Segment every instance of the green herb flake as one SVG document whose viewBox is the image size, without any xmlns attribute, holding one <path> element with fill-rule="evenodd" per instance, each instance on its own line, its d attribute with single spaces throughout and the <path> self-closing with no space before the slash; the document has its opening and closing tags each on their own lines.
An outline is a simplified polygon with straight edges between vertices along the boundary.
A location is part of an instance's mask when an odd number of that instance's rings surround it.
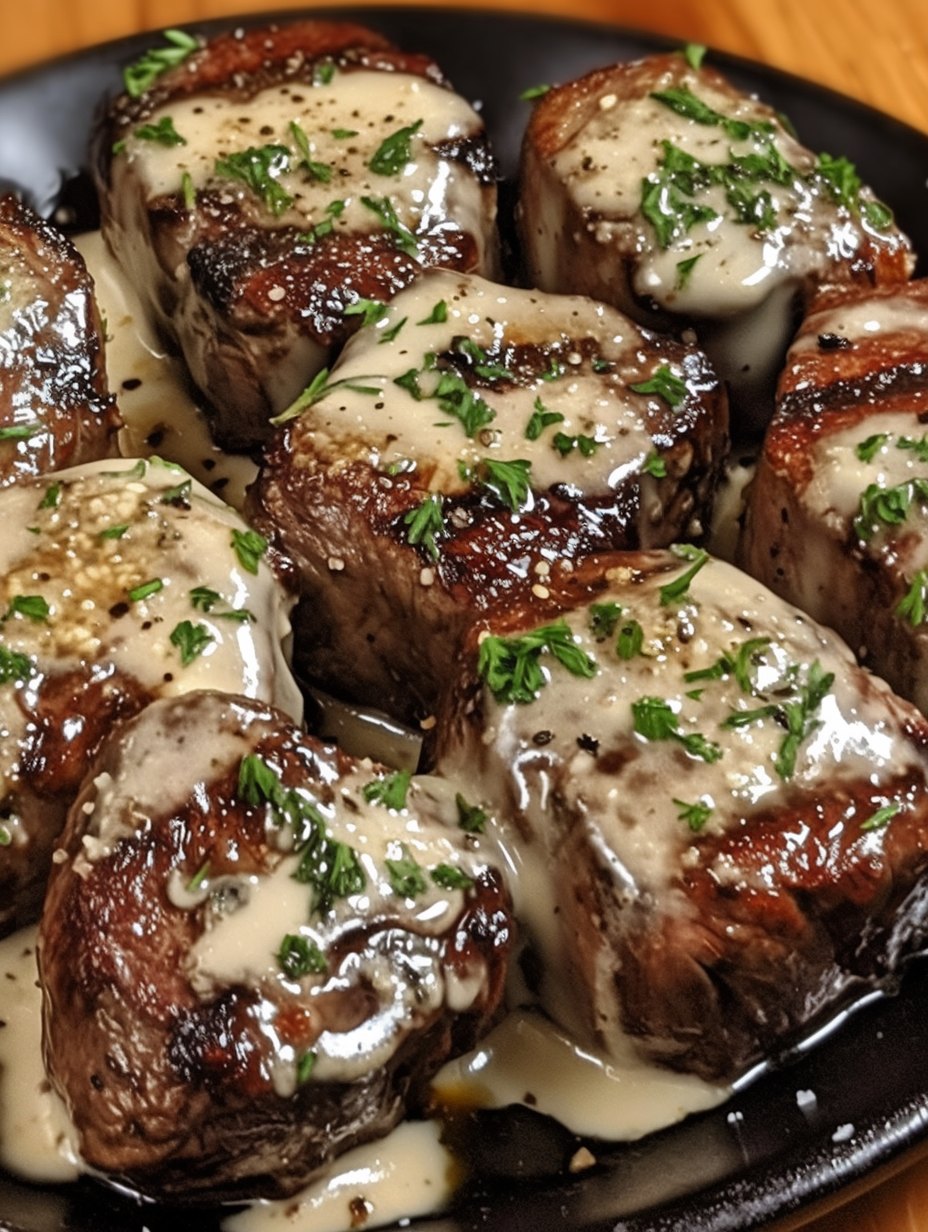
<svg viewBox="0 0 928 1232">
<path fill-rule="evenodd" d="M 853 520 L 853 528 L 859 539 L 866 544 L 877 531 L 880 523 L 890 526 L 898 526 L 906 521 L 914 501 L 928 505 L 928 479 L 916 478 L 886 489 L 875 483 L 869 485 L 861 495 L 858 512 Z"/>
<path fill-rule="evenodd" d="M 362 317 L 362 326 L 368 326 L 374 324 L 383 318 L 388 311 L 388 306 L 382 301 L 360 297 L 343 309 L 343 316 L 347 317 L 357 315 Z"/>
<path fill-rule="evenodd" d="M 46 489 L 42 499 L 37 507 L 40 509 L 57 508 L 60 503 L 62 489 L 60 483 L 52 483 Z"/>
<path fill-rule="evenodd" d="M 885 231 L 892 227 L 895 221 L 892 209 L 880 200 L 869 200 L 864 202 L 861 208 L 861 216 L 866 224 L 873 229 L 879 231 Z"/>
<path fill-rule="evenodd" d="M 329 183 L 333 174 L 331 165 L 322 163 L 313 159 L 309 137 L 298 121 L 290 121 L 289 130 L 301 158 L 298 166 L 306 170 L 311 179 L 323 183 Z"/>
<path fill-rule="evenodd" d="M 378 339 L 379 344 L 389 343 L 394 341 L 408 321 L 408 317 L 403 317 L 398 322 L 387 329 L 382 331 Z"/>
<path fill-rule="evenodd" d="M 12 845 L 12 832 L 4 823 L 0 822 L 0 847 L 6 847 Z"/>
<path fill-rule="evenodd" d="M 163 37 L 169 45 L 147 51 L 140 59 L 125 68 L 123 72 L 123 79 L 126 92 L 131 98 L 138 98 L 147 91 L 157 78 L 170 69 L 184 62 L 200 45 L 197 39 L 182 31 L 175 29 L 168 29 L 163 32 Z"/>
<path fill-rule="evenodd" d="M 914 574 L 907 593 L 895 608 L 895 614 L 901 618 L 907 620 L 914 628 L 924 624 L 928 615 L 928 570 L 922 569 Z"/>
<path fill-rule="evenodd" d="M 459 868 L 446 864 L 439 864 L 429 871 L 434 884 L 440 888 L 448 891 L 461 890 L 466 890 L 474 884 L 473 879 Z"/>
<path fill-rule="evenodd" d="M 458 792 L 455 797 L 459 828 L 467 834 L 483 834 L 489 816 L 480 806 L 471 804 Z"/>
<path fill-rule="evenodd" d="M 409 255 L 414 257 L 418 257 L 418 245 L 415 235 L 399 219 L 391 202 L 385 198 L 376 198 L 369 196 L 361 196 L 361 203 L 378 217 L 385 229 L 392 233 L 396 246 Z"/>
<path fill-rule="evenodd" d="M 634 731 L 648 741 L 665 741 L 670 740 L 680 743 L 689 755 L 711 764 L 719 760 L 723 753 L 722 747 L 698 733 L 685 733 L 680 730 L 678 717 L 668 701 L 660 697 L 646 696 L 631 703 Z"/>
<path fill-rule="evenodd" d="M 447 322 L 448 314 L 447 303 L 443 300 L 439 300 L 428 315 L 417 323 L 419 325 L 442 324 Z"/>
<path fill-rule="evenodd" d="M 857 458 L 861 461 L 870 463 L 889 438 L 889 434 L 885 433 L 878 433 L 870 436 L 863 441 L 857 444 L 855 451 Z"/>
<path fill-rule="evenodd" d="M 397 175 L 411 160 L 411 141 L 421 128 L 424 121 L 420 119 L 407 126 L 401 128 L 384 139 L 368 163 L 369 169 L 378 175 L 389 176 Z"/>
<path fill-rule="evenodd" d="M 274 425 L 281 425 L 294 419 L 336 390 L 342 388 L 369 396 L 378 396 L 384 391 L 379 387 L 360 385 L 358 381 L 379 379 L 376 375 L 356 378 L 344 378 L 331 381 L 329 370 L 323 367 L 316 375 L 310 383 L 288 407 L 269 421 Z"/>
<path fill-rule="evenodd" d="M 523 89 L 518 96 L 521 101 L 534 101 L 544 96 L 553 88 L 551 84 L 544 83 L 540 83 Z"/>
<path fill-rule="evenodd" d="M 657 453 L 652 451 L 646 457 L 642 465 L 642 473 L 649 475 L 655 478 L 661 479 L 667 477 L 667 467 L 665 459 Z"/>
<path fill-rule="evenodd" d="M 266 552 L 269 546 L 267 539 L 259 533 L 253 530 L 241 531 L 233 528 L 231 535 L 230 543 L 241 566 L 248 572 L 257 575 L 259 562 Z"/>
<path fill-rule="evenodd" d="M 529 500 L 531 477 L 531 465 L 529 461 L 520 459 L 506 461 L 490 459 L 485 459 L 482 464 L 484 474 L 482 480 L 483 486 L 491 491 L 514 512 L 518 512 L 528 504 Z"/>
<path fill-rule="evenodd" d="M 412 776 L 408 770 L 402 770 L 374 780 L 366 784 L 363 789 L 363 796 L 366 801 L 379 804 L 389 809 L 399 811 L 405 808 L 407 803 L 407 796 Z"/>
<path fill-rule="evenodd" d="M 702 64 L 708 48 L 704 45 L 696 43 L 689 43 L 682 49 L 682 54 L 687 64 L 694 70 L 699 70 Z"/>
<path fill-rule="evenodd" d="M 0 685 L 12 682 L 24 682 L 32 676 L 34 670 L 32 661 L 29 657 L 21 653 L 12 651 L 0 642 Z"/>
<path fill-rule="evenodd" d="M 277 144 L 269 144 L 261 147 L 250 147 L 243 151 L 232 153 L 215 161 L 214 168 L 216 174 L 222 177 L 239 180 L 260 197 L 266 207 L 276 218 L 292 205 L 294 198 L 280 185 L 278 177 L 290 170 L 290 152 L 287 147 Z"/>
<path fill-rule="evenodd" d="M 662 365 L 654 373 L 650 379 L 628 386 L 632 392 L 647 395 L 655 395 L 663 399 L 670 407 L 674 409 L 685 401 L 687 394 L 687 387 L 685 382 L 673 372 L 668 365 Z"/>
<path fill-rule="evenodd" d="M 40 595 L 16 595 L 11 599 L 6 613 L 3 618 L 4 622 L 17 614 L 36 623 L 48 623 L 50 608 L 44 597 Z"/>
<path fill-rule="evenodd" d="M 928 436 L 923 435 L 921 438 L 914 438 L 906 436 L 900 436 L 896 442 L 896 448 L 903 451 L 910 451 L 914 453 L 917 459 L 921 462 L 928 462 Z"/>
<path fill-rule="evenodd" d="M 616 646 L 616 651 L 620 659 L 627 662 L 641 653 L 644 642 L 644 635 L 643 628 L 637 620 L 632 619 L 625 622 L 619 630 Z"/>
<path fill-rule="evenodd" d="M 677 276 L 675 285 L 677 290 L 683 290 L 689 285 L 693 272 L 697 264 L 702 258 L 703 254 L 698 254 L 682 260 L 676 263 Z"/>
<path fill-rule="evenodd" d="M 298 980 L 308 975 L 324 974 L 327 970 L 327 962 L 323 953 L 315 942 L 301 934 L 288 934 L 283 937 L 276 956 L 280 969 L 286 977 L 292 980 Z"/>
<path fill-rule="evenodd" d="M 317 1059 L 317 1054 L 312 1051 L 308 1051 L 302 1055 L 297 1063 L 296 1072 L 296 1081 L 298 1087 L 306 1084 L 311 1078 Z"/>
<path fill-rule="evenodd" d="M 182 665 L 187 666 L 197 658 L 214 639 L 207 627 L 202 624 L 194 624 L 188 620 L 184 620 L 176 625 L 170 635 L 169 642 L 179 650 L 181 659 Z"/>
<path fill-rule="evenodd" d="M 343 140 L 353 138 L 359 136 L 359 131 L 342 127 L 338 127 L 330 131 L 332 136 L 332 137 L 338 140 Z"/>
<path fill-rule="evenodd" d="M 189 510 L 191 506 L 190 501 L 190 496 L 192 489 L 192 480 L 188 478 L 175 485 L 165 489 L 159 499 L 159 503 L 182 509 Z"/>
<path fill-rule="evenodd" d="M 438 560 L 440 553 L 436 541 L 436 536 L 443 536 L 446 530 L 444 521 L 442 497 L 438 494 L 430 494 L 419 505 L 408 511 L 403 518 L 403 522 L 408 528 L 406 537 L 409 544 L 413 546 L 422 546 L 433 560 Z"/>
<path fill-rule="evenodd" d="M 897 803 L 892 803 L 877 810 L 859 825 L 862 832 L 868 832 L 884 828 L 894 816 L 900 812 L 902 806 Z"/>
<path fill-rule="evenodd" d="M 336 74 L 336 64 L 331 60 L 325 60 L 313 66 L 313 84 L 317 86 L 323 86 L 331 84 Z"/>
<path fill-rule="evenodd" d="M 185 207 L 188 212 L 192 211 L 195 207 L 196 203 L 196 191 L 192 177 L 189 172 L 184 171 L 182 175 L 181 180 L 181 193 Z"/>
<path fill-rule="evenodd" d="M 401 856 L 395 859 L 386 857 L 385 861 L 392 891 L 399 897 L 413 899 L 427 890 L 427 882 L 423 871 L 410 854 L 405 845 L 401 845 Z"/>
<path fill-rule="evenodd" d="M 678 816 L 680 820 L 685 821 L 693 833 L 699 833 L 705 826 L 713 811 L 713 807 L 700 801 L 689 803 L 674 797 L 673 802 L 678 808 Z"/>
<path fill-rule="evenodd" d="M 25 440 L 30 439 L 42 430 L 42 424 L 36 421 L 9 425 L 0 427 L 0 441 L 15 440 Z"/>
<path fill-rule="evenodd" d="M 158 578 L 154 578 L 139 585 L 127 591 L 128 598 L 132 602 L 138 602 L 146 599 L 161 591 L 164 587 L 164 583 L 162 579 Z"/>
<path fill-rule="evenodd" d="M 200 889 L 206 881 L 210 872 L 210 862 L 207 858 L 186 884 L 186 892 L 193 893 Z"/>
<path fill-rule="evenodd" d="M 539 396 L 534 399 L 534 410 L 526 426 L 524 434 L 526 438 L 531 441 L 537 440 L 545 429 L 555 423 L 563 422 L 565 417 L 561 412 L 548 410 Z"/>
<path fill-rule="evenodd" d="M 99 538 L 104 541 L 121 539 L 129 531 L 129 524 L 117 524 L 106 528 L 99 532 Z"/>
<path fill-rule="evenodd" d="M 611 637 L 617 626 L 623 609 L 617 602 L 611 602 L 591 604 L 588 610 L 588 626 L 593 637 L 598 641 L 604 641 Z"/>
<path fill-rule="evenodd" d="M 176 131 L 172 117 L 165 116 L 156 123 L 150 123 L 142 125 L 134 130 L 134 136 L 141 140 L 152 142 L 167 147 L 187 145 L 186 139 Z"/>
<path fill-rule="evenodd" d="M 677 577 L 660 588 L 660 602 L 663 607 L 683 599 L 687 594 L 691 583 L 700 570 L 708 563 L 710 558 L 707 551 L 687 544 L 673 546 L 671 550 L 677 557 L 690 562 L 690 567 Z"/>
<path fill-rule="evenodd" d="M 514 637 L 487 636 L 480 642 L 477 670 L 497 700 L 506 703 L 529 704 L 546 682 L 540 661 L 546 652 L 575 676 L 590 678 L 597 673 L 596 661 L 578 646 L 566 621 L 562 620 Z"/>
</svg>

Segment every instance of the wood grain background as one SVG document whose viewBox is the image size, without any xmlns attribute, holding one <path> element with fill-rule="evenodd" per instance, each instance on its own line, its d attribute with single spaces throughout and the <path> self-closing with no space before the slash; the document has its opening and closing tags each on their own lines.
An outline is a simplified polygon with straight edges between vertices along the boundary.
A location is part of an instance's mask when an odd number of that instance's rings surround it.
<svg viewBox="0 0 928 1232">
<path fill-rule="evenodd" d="M 456 7 L 514 9 L 628 26 L 705 44 L 787 70 L 853 96 L 928 132 L 928 0 L 481 0 L 458 0 Z M 97 0 L 0 0 L 0 74 L 127 34 L 240 13 L 319 7 L 283 0 Z M 778 1232 L 803 1226 L 807 1232 L 928 1232 L 928 1162 L 903 1167 L 896 1175 L 810 1224 L 807 1216 L 779 1226 Z M 369 4 L 390 3 L 386 0 L 368 0 Z"/>
</svg>

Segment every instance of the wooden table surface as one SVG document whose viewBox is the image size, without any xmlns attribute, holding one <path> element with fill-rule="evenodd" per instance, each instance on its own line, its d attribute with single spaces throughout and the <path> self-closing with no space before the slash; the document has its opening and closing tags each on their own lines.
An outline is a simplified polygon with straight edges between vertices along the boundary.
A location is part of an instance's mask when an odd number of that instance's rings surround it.
<svg viewBox="0 0 928 1232">
<path fill-rule="evenodd" d="M 726 0 L 527 0 L 457 0 L 456 7 L 512 8 L 603 21 L 666 34 L 684 41 L 699 42 L 788 70 L 858 98 L 928 132 L 928 0 Z M 141 31 L 244 12 L 312 6 L 283 0 L 0 0 L 0 72 L 6 72 L 101 41 Z M 808 1232 L 928 1232 L 928 1161 L 906 1167 L 888 1180 L 808 1223 L 808 1216 L 788 1222 L 789 1230 L 801 1226 Z"/>
</svg>

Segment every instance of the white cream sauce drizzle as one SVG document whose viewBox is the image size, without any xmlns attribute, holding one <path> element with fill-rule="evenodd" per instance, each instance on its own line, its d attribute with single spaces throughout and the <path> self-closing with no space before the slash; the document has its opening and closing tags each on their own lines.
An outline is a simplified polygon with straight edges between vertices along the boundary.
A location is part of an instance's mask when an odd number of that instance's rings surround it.
<svg viewBox="0 0 928 1232">
<path fill-rule="evenodd" d="M 421 470 L 433 490 L 449 494 L 466 490 L 470 481 L 461 477 L 459 466 L 472 468 L 484 458 L 530 461 L 533 486 L 540 490 L 561 483 L 593 495 L 604 495 L 642 467 L 654 445 L 645 423 L 646 396 L 629 391 L 628 384 L 646 381 L 660 365 L 646 360 L 648 348 L 635 324 L 606 306 L 578 296 L 559 296 L 507 287 L 475 277 L 430 270 L 393 300 L 383 319 L 348 342 L 333 374 L 342 384 L 304 414 L 312 429 L 314 457 L 321 466 L 343 458 L 364 460 L 377 469 Z M 474 387 L 495 417 L 471 439 L 462 424 L 427 395 L 421 402 L 394 381 L 412 369 L 423 370 L 428 355 L 447 351 L 463 335 L 485 352 L 504 344 L 548 346 L 559 342 L 561 375 L 547 381 L 539 374 L 531 384 Z M 552 444 L 557 434 L 592 437 L 597 447 L 590 457 L 575 447 L 564 456 Z M 540 400 L 543 410 L 563 415 L 563 419 L 544 428 L 533 441 L 525 433 Z M 591 339 L 595 342 L 594 356 L 612 363 L 615 371 L 597 374 L 576 349 L 576 344 Z M 438 374 L 425 371 L 419 377 L 420 390 L 429 395 L 437 384 Z M 446 306 L 446 321 L 425 323 L 440 303 Z M 400 330 L 391 346 L 380 345 L 397 326 Z M 669 365 L 679 379 L 687 379 L 683 366 Z"/>
</svg>

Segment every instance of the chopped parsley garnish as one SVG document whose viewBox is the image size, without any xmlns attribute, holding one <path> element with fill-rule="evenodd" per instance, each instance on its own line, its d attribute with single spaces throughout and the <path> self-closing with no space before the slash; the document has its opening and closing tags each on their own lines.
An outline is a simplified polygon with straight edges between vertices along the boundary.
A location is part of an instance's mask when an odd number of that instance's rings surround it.
<svg viewBox="0 0 928 1232">
<path fill-rule="evenodd" d="M 642 465 L 642 473 L 647 474 L 655 478 L 665 478 L 667 474 L 667 468 L 665 459 L 654 451 L 647 455 Z"/>
<path fill-rule="evenodd" d="M 553 87 L 547 83 L 540 83 L 529 87 L 520 92 L 519 99 L 523 101 L 532 101 L 542 97 L 548 93 Z"/>
<path fill-rule="evenodd" d="M 411 160 L 411 139 L 421 128 L 424 121 L 420 119 L 409 125 L 401 128 L 384 139 L 368 163 L 369 169 L 379 175 L 390 176 L 397 175 Z"/>
<path fill-rule="evenodd" d="M 529 499 L 531 471 L 531 463 L 523 459 L 504 461 L 487 458 L 481 464 L 483 475 L 481 483 L 491 491 L 515 513 L 527 506 Z"/>
<path fill-rule="evenodd" d="M 564 421 L 565 416 L 559 412 L 550 410 L 546 408 L 540 397 L 536 397 L 534 401 L 534 410 L 526 426 L 524 434 L 527 440 L 533 441 L 537 440 L 545 429 L 553 424 Z"/>
<path fill-rule="evenodd" d="M 764 637 L 749 639 L 740 646 L 734 656 L 728 653 L 724 654 L 709 667 L 686 672 L 683 679 L 688 683 L 704 680 L 716 680 L 733 676 L 745 694 L 755 694 L 756 690 L 752 669 L 762 663 L 764 652 L 771 647 L 771 638 Z"/>
<path fill-rule="evenodd" d="M 181 180 L 181 192 L 185 207 L 189 212 L 194 209 L 196 202 L 196 191 L 192 177 L 189 172 L 184 171 L 182 175 Z"/>
<path fill-rule="evenodd" d="M 30 678 L 33 673 L 33 664 L 29 657 L 21 653 L 12 651 L 0 642 L 0 685 L 15 681 L 22 682 Z"/>
<path fill-rule="evenodd" d="M 447 302 L 443 300 L 439 300 L 434 306 L 429 315 L 416 323 L 422 325 L 445 323 L 448 318 Z"/>
<path fill-rule="evenodd" d="M 674 554 L 683 559 L 691 562 L 690 567 L 677 577 L 660 588 L 660 601 L 662 606 L 666 606 L 681 599 L 687 594 L 690 584 L 699 571 L 710 561 L 708 551 L 686 544 L 672 546 L 672 550 Z"/>
<path fill-rule="evenodd" d="M 624 623 L 619 631 L 616 646 L 616 651 L 621 660 L 628 661 L 641 653 L 644 641 L 644 635 L 643 628 L 637 620 L 631 619 Z"/>
<path fill-rule="evenodd" d="M 861 202 L 862 183 L 853 163 L 845 157 L 833 157 L 825 152 L 818 155 L 813 175 L 824 187 L 833 201 L 853 214 L 861 215 L 871 227 L 883 231 L 893 224 L 893 213 L 885 204 L 877 200 Z"/>
<path fill-rule="evenodd" d="M 218 592 L 208 587 L 200 586 L 191 589 L 189 594 L 192 605 L 195 609 L 208 613 L 212 613 L 215 618 L 238 622 L 254 622 L 257 618 L 246 608 L 235 609 L 228 605 L 229 610 L 214 612 L 215 605 L 227 603 Z"/>
<path fill-rule="evenodd" d="M 699 733 L 685 733 L 680 730 L 679 719 L 669 702 L 659 697 L 645 696 L 631 703 L 634 731 L 648 741 L 665 741 L 670 740 L 680 743 L 689 755 L 711 764 L 719 760 L 723 752 L 721 746 L 708 740 Z"/>
<path fill-rule="evenodd" d="M 60 502 L 61 494 L 61 487 L 60 483 L 52 483 L 46 489 L 42 499 L 37 507 L 40 509 L 53 508 L 57 508 Z"/>
<path fill-rule="evenodd" d="M 406 807 L 407 797 L 411 779 L 411 773 L 407 770 L 402 770 L 372 781 L 366 784 L 363 789 L 364 799 L 369 802 L 380 804 L 387 808 L 399 811 Z"/>
<path fill-rule="evenodd" d="M 566 621 L 562 620 L 514 637 L 486 636 L 480 644 L 477 669 L 498 702 L 531 703 L 546 682 L 540 661 L 545 651 L 573 675 L 590 678 L 595 675 L 597 668 L 595 660 L 578 646 Z"/>
<path fill-rule="evenodd" d="M 409 544 L 413 546 L 422 546 L 435 561 L 440 555 L 435 537 L 445 534 L 445 525 L 442 506 L 442 497 L 438 494 L 430 494 L 419 505 L 408 511 L 403 518 L 403 522 L 408 528 L 406 537 Z"/>
<path fill-rule="evenodd" d="M 391 888 L 396 895 L 412 900 L 427 889 L 427 882 L 423 871 L 408 851 L 405 845 L 400 845 L 402 854 L 398 859 L 386 858 L 385 863 L 389 876 Z"/>
<path fill-rule="evenodd" d="M 147 123 L 135 129 L 133 134 L 139 139 L 153 142 L 166 147 L 182 146 L 187 144 L 186 139 L 176 131 L 172 117 L 166 115 L 156 123 Z"/>
<path fill-rule="evenodd" d="M 317 1054 L 312 1051 L 307 1051 L 302 1055 L 297 1063 L 296 1072 L 296 1080 L 298 1086 L 303 1086 L 310 1080 L 317 1060 Z"/>
<path fill-rule="evenodd" d="M 591 436 L 583 434 L 572 436 L 562 432 L 558 432 L 553 437 L 551 442 L 552 448 L 559 453 L 561 457 L 565 457 L 576 449 L 585 457 L 591 457 L 599 447 L 601 443 Z"/>
<path fill-rule="evenodd" d="M 458 824 L 461 830 L 470 834 L 483 834 L 488 818 L 487 813 L 479 806 L 469 804 L 462 794 L 457 793 L 455 797 L 458 817 Z"/>
<path fill-rule="evenodd" d="M 382 331 L 378 339 L 378 344 L 388 343 L 393 342 L 408 321 L 408 317 L 403 317 L 398 322 L 387 329 Z"/>
<path fill-rule="evenodd" d="M 915 478 L 886 489 L 874 483 L 869 485 L 861 495 L 858 513 L 853 520 L 853 529 L 862 542 L 868 542 L 879 528 L 880 523 L 891 526 L 902 525 L 908 517 L 913 501 L 917 500 L 923 504 L 928 503 L 928 479 Z"/>
<path fill-rule="evenodd" d="M 42 595 L 16 595 L 11 598 L 7 611 L 3 618 L 4 622 L 15 615 L 19 615 L 37 623 L 47 623 L 50 612 L 49 605 Z"/>
<path fill-rule="evenodd" d="M 4 823 L 0 822 L 0 847 L 10 846 L 12 843 L 12 834 L 9 828 Z"/>
<path fill-rule="evenodd" d="M 914 574 L 908 591 L 895 608 L 895 615 L 907 620 L 913 627 L 917 627 L 925 622 L 928 611 L 928 570 L 923 569 L 918 571 Z"/>
<path fill-rule="evenodd" d="M 126 92 L 133 98 L 138 98 L 149 88 L 158 77 L 168 70 L 184 62 L 199 46 L 197 39 L 182 31 L 175 29 L 168 29 L 163 32 L 163 36 L 169 46 L 149 50 L 137 61 L 125 68 L 123 72 L 123 79 Z"/>
<path fill-rule="evenodd" d="M 276 426 L 285 423 L 295 418 L 337 389 L 342 388 L 355 392 L 373 396 L 381 394 L 382 390 L 378 387 L 360 385 L 358 381 L 378 378 L 373 376 L 354 378 L 344 378 L 331 381 L 328 368 L 322 368 L 310 383 L 288 407 L 269 421 Z"/>
<path fill-rule="evenodd" d="M 129 601 L 136 602 L 146 599 L 159 592 L 164 588 L 164 583 L 162 579 L 158 578 L 154 578 L 127 591 Z"/>
<path fill-rule="evenodd" d="M 477 376 L 488 381 L 510 381 L 514 378 L 512 371 L 503 365 L 493 362 L 489 357 L 485 349 L 471 339 L 465 336 L 459 336 L 452 341 L 452 349 L 458 354 L 465 356 L 470 362 L 473 370 Z"/>
<path fill-rule="evenodd" d="M 418 247 L 415 235 L 399 220 L 394 207 L 388 199 L 361 196 L 361 203 L 378 217 L 385 228 L 392 233 L 397 247 L 414 257 L 418 256 Z"/>
<path fill-rule="evenodd" d="M 346 844 L 332 839 L 318 807 L 296 788 L 285 788 L 275 770 L 258 755 L 250 754 L 243 758 L 239 768 L 238 795 L 248 804 L 254 806 L 265 804 L 270 807 L 274 823 L 279 826 L 290 825 L 294 836 L 294 853 L 299 856 L 299 864 L 292 877 L 299 882 L 310 885 L 314 892 L 312 910 L 326 913 L 337 898 L 344 898 L 362 891 L 366 884 L 366 878 L 356 851 Z"/>
<path fill-rule="evenodd" d="M 688 285 L 696 265 L 701 259 L 703 254 L 698 254 L 680 261 L 676 263 L 677 274 L 676 285 L 676 289 L 681 290 L 685 289 Z"/>
<path fill-rule="evenodd" d="M 42 428 L 41 423 L 34 421 L 34 422 L 14 424 L 0 427 L 0 441 L 11 440 L 24 440 L 29 439 L 38 433 Z"/>
<path fill-rule="evenodd" d="M 170 635 L 170 643 L 179 650 L 182 664 L 186 667 L 205 650 L 206 646 L 215 640 L 207 627 L 202 624 L 194 624 L 188 620 L 184 620 L 176 625 Z"/>
<path fill-rule="evenodd" d="M 349 316 L 358 315 L 362 317 L 362 324 L 366 326 L 376 323 L 384 317 L 388 311 L 388 306 L 382 301 L 360 297 L 343 309 L 343 316 Z"/>
<path fill-rule="evenodd" d="M 192 488 L 192 480 L 188 478 L 178 484 L 164 490 L 160 498 L 159 503 L 185 509 L 190 509 L 190 496 Z"/>
<path fill-rule="evenodd" d="M 104 541 L 109 540 L 118 540 L 125 536 L 129 529 L 129 524 L 117 524 L 106 528 L 99 533 L 99 538 Z"/>
<path fill-rule="evenodd" d="M 660 397 L 672 408 L 676 408 L 686 399 L 687 389 L 686 383 L 674 373 L 669 366 L 665 364 L 659 367 L 649 379 L 629 386 L 632 392 L 648 395 L 652 394 Z"/>
<path fill-rule="evenodd" d="M 772 124 L 766 121 L 748 121 L 727 116 L 716 111 L 692 92 L 688 86 L 684 85 L 650 93 L 651 97 L 660 102 L 676 113 L 697 123 L 709 126 L 719 126 L 732 140 L 741 141 L 757 135 L 770 135 L 774 130 Z"/>
<path fill-rule="evenodd" d="M 859 460 L 866 462 L 872 461 L 875 456 L 890 437 L 888 433 L 878 433 L 870 436 L 856 446 L 855 453 Z"/>
<path fill-rule="evenodd" d="M 337 199 L 329 203 L 324 210 L 326 217 L 311 227 L 309 231 L 302 233 L 298 236 L 299 242 L 312 246 L 321 239 L 333 232 L 334 228 L 334 220 L 341 216 L 346 207 L 346 201 Z"/>
<path fill-rule="evenodd" d="M 199 868 L 188 881 L 185 888 L 188 893 L 193 893 L 200 889 L 208 879 L 210 872 L 210 861 L 208 859 L 203 862 Z"/>
<path fill-rule="evenodd" d="M 286 934 L 283 939 L 276 956 L 281 971 L 289 978 L 295 980 L 311 974 L 324 974 L 327 969 L 327 963 L 324 955 L 316 943 L 300 934 Z"/>
<path fill-rule="evenodd" d="M 444 864 L 439 864 L 430 870 L 430 876 L 435 885 L 446 890 L 464 890 L 473 885 L 473 878 L 455 866 Z"/>
<path fill-rule="evenodd" d="M 434 395 L 442 411 L 452 415 L 460 421 L 468 437 L 473 439 L 481 429 L 496 419 L 496 413 L 483 398 L 469 387 L 462 377 L 455 372 L 442 371 Z"/>
<path fill-rule="evenodd" d="M 785 780 L 793 775 L 800 744 L 821 724 L 814 715 L 834 683 L 834 673 L 824 673 L 817 659 L 806 668 L 805 683 L 798 684 L 798 669 L 792 673 L 796 696 L 789 700 L 777 701 L 752 710 L 732 712 L 721 726 L 730 729 L 737 729 L 770 717 L 787 730 L 774 761 L 777 774 Z"/>
<path fill-rule="evenodd" d="M 897 803 L 892 803 L 877 810 L 860 825 L 860 830 L 866 832 L 884 828 L 894 816 L 900 812 L 902 806 Z"/>
<path fill-rule="evenodd" d="M 257 574 L 259 562 L 266 552 L 269 545 L 267 539 L 259 533 L 253 530 L 241 531 L 233 528 L 230 543 L 242 568 L 252 574 Z"/>
<path fill-rule="evenodd" d="M 617 602 L 611 602 L 591 604 L 588 610 L 588 624 L 591 633 L 597 641 L 603 641 L 611 637 L 617 626 L 623 609 Z"/>
<path fill-rule="evenodd" d="M 899 437 L 896 442 L 896 449 L 907 451 L 912 451 L 920 462 L 928 462 L 928 436 L 924 435 L 918 439 L 905 436 Z"/>
<path fill-rule="evenodd" d="M 703 829 L 713 811 L 713 807 L 700 801 L 689 803 L 674 797 L 673 802 L 678 808 L 678 819 L 685 821 L 692 832 L 697 833 Z"/>
<path fill-rule="evenodd" d="M 335 64 L 332 60 L 328 59 L 316 64 L 313 68 L 313 85 L 328 85 L 333 81 L 336 73 L 336 68 Z"/>
<path fill-rule="evenodd" d="M 240 152 L 235 152 L 216 160 L 214 167 L 216 174 L 226 178 L 236 179 L 242 182 L 262 199 L 265 206 L 276 216 L 281 215 L 293 202 L 293 197 L 280 185 L 278 177 L 290 170 L 290 152 L 287 147 L 277 144 L 271 144 L 261 147 L 252 147 Z"/>
<path fill-rule="evenodd" d="M 309 138 L 298 121 L 291 121 L 289 128 L 290 132 L 301 158 L 298 166 L 306 170 L 312 180 L 328 184 L 332 177 L 332 166 L 313 159 Z"/>
<path fill-rule="evenodd" d="M 341 126 L 331 130 L 331 134 L 335 139 L 342 140 L 357 137 L 359 134 L 358 130 L 348 129 Z"/>
<path fill-rule="evenodd" d="M 687 63 L 692 69 L 697 70 L 701 67 L 702 63 L 708 49 L 705 45 L 694 43 L 689 43 L 683 49 L 682 53 Z"/>
</svg>

